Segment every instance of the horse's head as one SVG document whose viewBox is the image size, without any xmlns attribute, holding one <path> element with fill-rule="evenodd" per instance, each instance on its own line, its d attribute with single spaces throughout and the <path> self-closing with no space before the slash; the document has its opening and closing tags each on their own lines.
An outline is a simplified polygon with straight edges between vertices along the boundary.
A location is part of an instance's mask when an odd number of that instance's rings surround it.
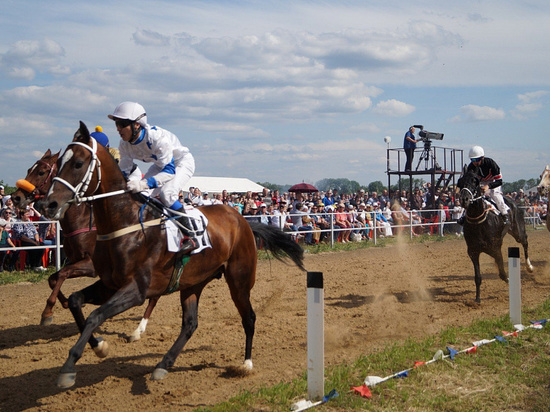
<svg viewBox="0 0 550 412">
<path fill-rule="evenodd" d="M 58 170 L 57 175 L 53 180 L 44 202 L 45 214 L 49 217 L 55 219 L 60 219 L 72 203 L 80 203 L 80 199 L 84 196 L 88 196 L 92 194 L 98 189 L 101 180 L 97 152 L 101 147 L 90 135 L 88 130 L 84 123 L 80 121 L 80 128 L 75 134 L 73 140 L 65 150 L 58 162 Z"/>
<path fill-rule="evenodd" d="M 459 196 L 461 204 L 464 208 L 468 208 L 468 207 L 474 200 L 480 196 L 480 180 L 478 176 L 474 173 L 470 171 L 467 171 L 466 167 L 464 167 L 463 173 L 457 182 L 457 186 L 460 190 L 459 192 Z"/>
<path fill-rule="evenodd" d="M 542 196 L 548 194 L 548 192 L 550 185 L 550 165 L 547 165 L 542 173 L 540 177 L 540 182 L 538 186 L 537 185 L 538 193 Z"/>
<path fill-rule="evenodd" d="M 49 148 L 42 157 L 32 167 L 28 169 L 26 178 L 17 181 L 16 184 L 18 190 L 12 194 L 11 198 L 17 208 L 24 208 L 29 204 L 44 197 L 51 185 L 52 180 L 55 176 L 57 171 L 57 167 L 56 163 L 58 159 L 60 152 L 52 155 Z"/>
</svg>

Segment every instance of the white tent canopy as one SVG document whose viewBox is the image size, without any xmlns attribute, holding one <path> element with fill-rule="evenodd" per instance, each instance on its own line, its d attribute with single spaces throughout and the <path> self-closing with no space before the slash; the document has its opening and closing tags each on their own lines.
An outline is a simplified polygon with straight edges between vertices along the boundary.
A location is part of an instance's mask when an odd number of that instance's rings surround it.
<svg viewBox="0 0 550 412">
<path fill-rule="evenodd" d="M 202 192 L 215 193 L 220 193 L 224 190 L 226 190 L 230 193 L 245 193 L 248 191 L 255 193 L 262 192 L 263 188 L 264 187 L 246 178 L 215 177 L 209 177 L 193 176 L 188 183 L 188 187 L 183 189 L 186 193 L 190 187 L 198 187 Z"/>
</svg>

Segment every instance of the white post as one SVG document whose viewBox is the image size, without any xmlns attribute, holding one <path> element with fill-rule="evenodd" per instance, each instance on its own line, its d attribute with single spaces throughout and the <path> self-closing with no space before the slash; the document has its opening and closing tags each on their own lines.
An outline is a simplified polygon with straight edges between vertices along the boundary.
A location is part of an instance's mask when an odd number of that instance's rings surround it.
<svg viewBox="0 0 550 412">
<path fill-rule="evenodd" d="M 508 247 L 508 260 L 509 282 L 509 296 L 510 318 L 512 325 L 521 324 L 521 285 L 520 262 L 520 256 L 519 247 Z"/>
<path fill-rule="evenodd" d="M 324 303 L 323 272 L 307 272 L 307 366 L 308 400 L 319 400 L 323 398 L 324 394 Z"/>
</svg>

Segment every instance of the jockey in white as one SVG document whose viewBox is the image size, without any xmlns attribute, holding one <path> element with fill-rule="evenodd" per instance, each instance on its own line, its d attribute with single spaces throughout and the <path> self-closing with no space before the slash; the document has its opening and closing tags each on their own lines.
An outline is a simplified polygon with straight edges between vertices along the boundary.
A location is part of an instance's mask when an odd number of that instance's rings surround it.
<svg viewBox="0 0 550 412">
<path fill-rule="evenodd" d="M 152 126 L 147 123 L 147 116 L 143 106 L 135 102 L 123 102 L 117 106 L 112 114 L 107 116 L 115 121 L 117 130 L 122 140 L 119 145 L 120 161 L 119 165 L 123 173 L 128 177 L 135 167 L 134 160 L 139 160 L 146 163 L 153 163 L 142 179 L 129 179 L 127 188 L 134 193 L 150 191 L 152 196 L 159 196 L 162 203 L 167 207 L 183 214 L 184 210 L 183 204 L 179 202 L 179 195 L 181 188 L 185 187 L 195 170 L 195 164 L 194 159 L 188 148 L 182 145 L 178 138 L 171 132 L 156 126 Z M 186 215 L 178 219 L 188 231 L 182 230 L 186 237 L 182 250 L 189 252 L 197 247 L 197 242 L 191 236 L 192 226 Z"/>
<path fill-rule="evenodd" d="M 483 193 L 488 195 L 493 200 L 503 217 L 505 225 L 506 226 L 510 225 L 509 211 L 510 209 L 503 199 L 502 186 L 502 176 L 498 164 L 491 158 L 485 157 L 484 150 L 481 146 L 476 145 L 471 148 L 469 152 L 470 163 L 467 170 L 474 172 L 480 179 L 481 188 Z"/>
</svg>

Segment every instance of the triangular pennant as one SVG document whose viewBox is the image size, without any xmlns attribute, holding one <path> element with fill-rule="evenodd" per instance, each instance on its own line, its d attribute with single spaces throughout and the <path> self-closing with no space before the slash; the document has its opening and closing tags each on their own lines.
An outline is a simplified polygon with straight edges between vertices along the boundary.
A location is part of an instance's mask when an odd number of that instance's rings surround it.
<svg viewBox="0 0 550 412">
<path fill-rule="evenodd" d="M 414 368 L 417 368 L 419 366 L 424 365 L 427 363 L 424 361 L 415 361 L 414 364 Z"/>
<path fill-rule="evenodd" d="M 367 376 L 364 381 L 364 385 L 365 384 L 372 387 L 381 382 L 384 381 L 384 378 L 376 376 Z"/>
<path fill-rule="evenodd" d="M 458 354 L 458 351 L 452 348 L 448 347 L 447 348 L 448 352 L 449 350 L 449 355 L 452 361 L 453 359 L 454 361 L 454 357 Z"/>
<path fill-rule="evenodd" d="M 356 393 L 357 393 L 363 397 L 367 398 L 371 398 L 372 396 L 372 394 L 370 390 L 366 384 L 363 384 L 363 385 L 355 387 L 351 387 L 351 391 L 352 390 Z"/>
<path fill-rule="evenodd" d="M 405 370 L 405 371 L 400 372 L 395 375 L 395 378 L 404 378 L 408 377 L 409 370 Z"/>
<path fill-rule="evenodd" d="M 473 347 L 467 349 L 466 352 L 466 353 L 470 354 L 478 352 L 477 351 L 477 346 L 473 346 Z"/>
<path fill-rule="evenodd" d="M 336 389 L 332 389 L 328 394 L 323 397 L 323 403 L 324 403 L 331 399 L 339 396 L 338 391 L 337 393 Z"/>
<path fill-rule="evenodd" d="M 541 319 L 543 320 L 535 321 L 530 321 L 531 324 L 541 324 L 539 325 L 545 326 L 545 325 L 547 321 L 547 319 Z"/>
<path fill-rule="evenodd" d="M 509 342 L 502 336 L 495 336 L 495 339 L 500 342 L 506 344 Z"/>
<path fill-rule="evenodd" d="M 435 361 L 440 360 L 444 358 L 444 354 L 442 350 L 440 348 L 434 355 L 432 359 L 433 360 Z"/>
</svg>

